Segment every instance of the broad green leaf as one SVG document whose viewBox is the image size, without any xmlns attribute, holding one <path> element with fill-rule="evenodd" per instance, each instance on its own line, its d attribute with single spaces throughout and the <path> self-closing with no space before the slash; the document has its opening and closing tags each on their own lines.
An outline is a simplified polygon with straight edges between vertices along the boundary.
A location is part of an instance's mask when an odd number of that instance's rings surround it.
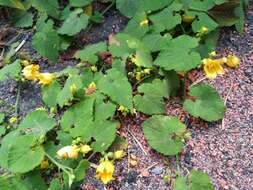
<svg viewBox="0 0 253 190">
<path fill-rule="evenodd" d="M 209 176 L 207 174 L 197 170 L 192 170 L 189 175 L 190 185 L 189 190 L 214 190 L 214 187 L 210 180 Z"/>
<path fill-rule="evenodd" d="M 195 100 L 193 101 L 189 99 L 184 102 L 184 109 L 188 111 L 189 113 L 195 117 L 199 117 L 207 121 L 216 121 L 223 118 L 225 110 L 224 102 L 223 102 L 218 93 L 215 89 L 208 85 L 197 85 L 199 86 L 194 86 L 190 88 L 190 92 L 189 95 L 193 97 Z"/>
<path fill-rule="evenodd" d="M 1 190 L 11 190 L 12 189 L 11 184 L 10 184 L 8 179 L 5 178 L 0 176 L 0 184 Z"/>
<path fill-rule="evenodd" d="M 83 7 L 88 5 L 92 3 L 92 0 L 80 0 L 82 1 L 78 0 L 69 0 L 69 2 L 70 6 L 75 7 Z"/>
<path fill-rule="evenodd" d="M 58 93 L 57 97 L 57 101 L 60 107 L 62 107 L 66 104 L 70 102 L 73 98 L 73 94 L 71 90 L 71 86 L 74 85 L 75 85 L 77 89 L 76 89 L 77 91 L 81 89 L 83 87 L 82 83 L 81 78 L 80 76 L 75 74 L 76 75 L 70 75 L 66 81 L 64 86 L 62 90 Z"/>
<path fill-rule="evenodd" d="M 18 76 L 21 70 L 20 60 L 16 60 L 15 62 L 9 65 L 7 65 L 0 70 L 0 82 L 5 80 L 9 78 L 14 78 Z"/>
<path fill-rule="evenodd" d="M 37 10 L 41 12 L 45 12 L 49 15 L 55 18 L 58 18 L 59 16 L 59 7 L 58 0 L 32 0 L 32 6 L 37 9 Z"/>
<path fill-rule="evenodd" d="M 116 0 L 116 8 L 125 16 L 129 18 L 133 17 L 137 12 L 142 2 L 142 0 Z"/>
<path fill-rule="evenodd" d="M 3 140 L 1 141 L 0 156 L 0 166 L 3 168 L 8 169 L 8 156 L 9 150 L 12 144 L 19 135 L 18 131 L 13 131 L 4 136 Z"/>
<path fill-rule="evenodd" d="M 105 97 L 102 95 L 97 93 L 94 105 L 94 115 L 95 121 L 97 121 L 106 120 L 114 115 L 116 108 L 115 104 L 113 104 L 110 102 L 109 101 L 107 102 L 104 101 Z"/>
<path fill-rule="evenodd" d="M 0 5 L 2 6 L 6 6 L 15 8 L 23 10 L 25 10 L 25 7 L 23 3 L 21 2 L 23 1 L 17 0 L 0 0 Z"/>
<path fill-rule="evenodd" d="M 26 184 L 30 189 L 43 190 L 47 189 L 47 186 L 43 178 L 42 177 L 40 170 L 37 169 L 32 171 L 27 174 L 26 173 L 25 179 L 22 180 L 22 183 Z"/>
<path fill-rule="evenodd" d="M 126 108 L 131 110 L 133 108 L 132 101 L 132 89 L 131 85 L 128 81 L 127 77 L 122 74 L 121 72 L 115 69 L 110 69 L 112 70 L 108 70 L 106 75 L 100 80 L 98 82 L 98 86 L 97 84 L 99 91 L 109 96 L 112 101 L 114 101 L 120 105 L 124 106 Z"/>
<path fill-rule="evenodd" d="M 210 32 L 214 30 L 219 26 L 218 23 L 215 22 L 210 16 L 205 13 L 201 13 L 196 11 L 190 11 L 187 13 L 191 16 L 196 16 L 197 14 L 198 19 L 195 19 L 192 24 L 192 28 L 195 33 L 200 32 L 200 31 L 202 27 L 206 27 L 208 30 L 208 32 Z"/>
<path fill-rule="evenodd" d="M 148 142 L 151 147 L 165 155 L 175 155 L 179 153 L 183 148 L 184 144 L 182 140 L 183 138 L 183 134 L 184 134 L 186 130 L 186 126 L 180 122 L 180 120 L 175 117 L 171 117 L 159 115 L 154 115 L 142 124 L 144 132 L 145 137 L 146 137 Z"/>
<path fill-rule="evenodd" d="M 87 160 L 81 160 L 78 165 L 74 170 L 75 180 L 75 182 L 78 182 L 84 179 L 86 175 L 86 170 L 88 169 L 89 165 L 89 161 Z"/>
<path fill-rule="evenodd" d="M 27 27 L 31 27 L 33 23 L 33 18 L 32 13 L 27 12 L 27 11 L 18 10 L 15 10 L 11 11 L 11 24 L 16 27 L 20 27 L 23 28 Z"/>
<path fill-rule="evenodd" d="M 65 34 L 69 36 L 72 36 L 80 32 L 81 30 L 86 28 L 88 24 L 89 17 L 85 14 L 84 14 L 82 9 L 77 9 L 71 12 L 63 23 L 63 24 L 60 29 L 59 27 L 58 33 L 62 34 L 63 35 Z"/>
<path fill-rule="evenodd" d="M 70 134 L 61 130 L 57 131 L 57 140 L 61 141 L 58 143 L 63 146 L 66 146 L 72 143 L 72 139 L 73 140 Z"/>
<path fill-rule="evenodd" d="M 168 70 L 184 71 L 188 71 L 196 67 L 201 64 L 201 59 L 200 55 L 196 52 L 192 52 L 192 49 L 198 46 L 198 41 L 196 38 L 188 36 L 189 35 L 182 35 L 178 37 L 173 39 L 169 44 L 166 49 L 166 50 L 161 51 L 159 55 L 153 64 L 161 66 L 163 69 Z"/>
<path fill-rule="evenodd" d="M 39 110 L 28 113 L 28 114 L 23 120 L 20 125 L 18 129 L 21 130 L 27 130 L 35 136 L 38 137 L 46 135 L 46 133 L 52 129 L 56 126 L 56 122 L 51 118 L 49 117 L 46 111 L 42 110 Z"/>
<path fill-rule="evenodd" d="M 174 183 L 174 187 L 173 190 L 189 190 L 189 187 L 187 185 L 187 181 L 185 177 L 179 176 L 178 176 L 175 181 Z"/>
<path fill-rule="evenodd" d="M 167 84 L 165 80 L 163 81 L 157 79 L 150 83 L 145 83 L 138 87 L 138 92 L 144 95 L 136 95 L 134 98 L 134 103 L 137 110 L 149 115 L 156 114 L 160 114 L 165 113 L 165 103 L 163 98 L 168 97 L 170 93 Z"/>
<path fill-rule="evenodd" d="M 158 52 L 158 51 L 166 49 L 166 48 L 171 40 L 172 39 L 171 35 L 167 34 L 163 36 L 162 36 L 159 34 L 148 34 L 147 36 L 146 34 L 142 40 L 142 43 L 150 50 L 148 51 L 154 52 Z"/>
<path fill-rule="evenodd" d="M 0 137 L 6 133 L 6 129 L 5 126 L 0 125 Z"/>
<path fill-rule="evenodd" d="M 94 99 L 92 98 L 88 98 L 74 105 L 66 111 L 64 113 L 61 119 L 61 126 L 65 132 L 66 131 L 69 132 L 75 137 L 73 134 L 77 134 L 77 136 L 81 136 L 81 135 L 85 133 L 85 131 L 77 131 L 80 129 L 85 129 L 85 128 L 93 119 L 93 113 Z"/>
<path fill-rule="evenodd" d="M 164 31 L 165 30 L 170 30 L 176 26 L 181 23 L 181 17 L 179 13 L 174 13 L 182 8 L 182 4 L 177 3 L 173 3 L 173 4 L 161 11 L 149 17 L 153 24 L 152 28 L 155 32 L 159 33 Z"/>
<path fill-rule="evenodd" d="M 236 7 L 234 11 L 236 16 L 239 17 L 239 21 L 235 24 L 237 31 L 239 31 L 241 33 L 243 32 L 244 28 L 245 21 L 244 23 L 245 18 L 245 14 L 243 6 L 243 4 L 241 1 L 240 4 L 238 7 Z"/>
<path fill-rule="evenodd" d="M 95 64 L 98 60 L 98 55 L 96 55 L 100 52 L 104 52 L 107 51 L 107 46 L 105 42 L 100 42 L 96 44 L 89 45 L 85 48 L 82 50 L 77 51 L 74 56 L 77 59 L 81 59 L 82 62 L 87 62 L 93 64 Z"/>
<path fill-rule="evenodd" d="M 142 38 L 149 30 L 149 26 L 150 25 L 146 24 L 141 25 L 141 22 L 147 20 L 147 15 L 143 12 L 138 12 L 128 23 L 124 30 L 124 34 L 125 33 L 129 35 L 138 39 Z"/>
<path fill-rule="evenodd" d="M 139 67 L 152 68 L 153 64 L 153 59 L 150 52 L 148 51 L 138 51 L 137 49 L 135 56 L 135 60 L 134 62 L 137 67 Z"/>
<path fill-rule="evenodd" d="M 130 54 L 134 52 L 135 51 L 131 48 L 129 46 L 127 42 L 128 41 L 132 39 L 132 37 L 126 34 L 122 33 L 118 33 L 118 34 L 114 36 L 114 37 L 117 42 L 118 43 L 114 43 L 109 46 L 109 50 L 111 54 L 115 57 L 126 57 L 130 55 Z"/>
<path fill-rule="evenodd" d="M 55 107 L 57 104 L 57 97 L 60 92 L 61 88 L 61 86 L 57 81 L 53 81 L 53 83 L 49 85 L 43 86 L 42 89 L 42 98 L 44 102 L 47 106 L 51 108 L 51 107 Z"/>
<path fill-rule="evenodd" d="M 171 0 L 158 0 L 160 1 L 156 0 L 158 1 L 150 0 L 142 0 L 140 7 L 140 10 L 143 11 L 148 12 L 149 14 L 149 12 L 158 10 L 163 8 L 168 5 L 173 1 Z"/>
<path fill-rule="evenodd" d="M 163 71 L 164 73 L 165 79 L 167 83 L 167 86 L 169 90 L 168 91 L 170 92 L 170 96 L 174 96 L 178 95 L 178 92 L 180 88 L 180 80 L 178 75 L 176 71 L 171 70 L 169 71 Z"/>
<path fill-rule="evenodd" d="M 36 50 L 40 54 L 45 57 L 54 62 L 58 61 L 57 60 L 60 47 L 60 39 L 56 31 L 56 30 L 53 29 L 53 25 L 52 22 L 48 21 L 39 32 L 38 30 L 33 37 L 32 42 L 33 46 Z"/>
<path fill-rule="evenodd" d="M 53 179 L 51 182 L 49 187 L 48 190 L 62 190 L 62 186 L 60 180 L 58 179 Z"/>
<path fill-rule="evenodd" d="M 41 163 L 41 162 L 44 158 L 45 153 L 43 147 L 39 145 L 35 146 L 34 146 L 36 142 L 36 138 L 32 135 L 24 135 L 26 136 L 21 136 L 16 138 L 13 143 L 10 147 L 9 149 L 8 160 L 8 169 L 13 172 L 16 173 L 25 173 L 32 170 L 33 169 Z"/>
<path fill-rule="evenodd" d="M 4 113 L 0 113 L 0 124 L 4 122 L 5 114 Z"/>
<path fill-rule="evenodd" d="M 102 152 L 107 150 L 113 142 L 115 140 L 116 134 L 116 130 L 117 123 L 109 121 L 100 121 L 98 122 L 93 123 L 92 130 L 92 136 L 95 140 L 96 141 L 91 144 L 92 149 L 96 152 Z"/>
<path fill-rule="evenodd" d="M 214 30 L 216 31 L 213 31 L 205 36 L 205 39 L 203 39 L 199 46 L 195 49 L 196 51 L 200 53 L 201 57 L 202 58 L 206 58 L 210 52 L 216 51 L 216 49 L 218 41 L 220 35 L 220 31 L 218 30 Z"/>
</svg>

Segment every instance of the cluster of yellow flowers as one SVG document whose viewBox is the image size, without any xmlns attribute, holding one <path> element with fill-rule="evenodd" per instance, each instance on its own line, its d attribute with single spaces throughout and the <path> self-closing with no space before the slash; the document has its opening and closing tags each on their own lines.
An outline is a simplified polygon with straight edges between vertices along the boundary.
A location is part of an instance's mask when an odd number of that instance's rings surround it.
<svg viewBox="0 0 253 190">
<path fill-rule="evenodd" d="M 79 145 L 81 146 L 73 145 L 69 145 L 71 146 L 66 146 L 57 151 L 57 157 L 60 159 L 66 159 L 68 158 L 77 159 L 79 155 L 79 153 L 86 154 L 92 150 L 90 146 L 88 145 Z"/>
<path fill-rule="evenodd" d="M 51 84 L 51 82 L 55 79 L 55 75 L 51 73 L 40 73 L 39 70 L 39 65 L 31 64 L 26 60 L 25 60 L 21 62 L 25 65 L 27 65 L 23 68 L 22 72 L 24 77 L 28 80 L 36 81 L 39 80 L 39 84 L 43 85 L 47 85 Z"/>
<path fill-rule="evenodd" d="M 105 184 L 106 184 L 110 181 L 114 179 L 113 176 L 114 170 L 115 172 L 115 167 L 113 163 L 113 160 L 110 160 L 106 157 L 107 158 L 103 158 L 100 160 L 100 164 L 97 166 L 96 171 L 96 178 L 100 180 Z M 112 158 L 115 159 L 119 159 L 123 158 L 125 154 L 123 150 L 119 150 L 112 153 Z M 110 154 L 109 152 L 108 154 Z"/>
<path fill-rule="evenodd" d="M 211 52 L 209 55 L 210 55 L 210 58 L 203 59 L 202 61 L 204 70 L 207 78 L 212 79 L 216 78 L 218 74 L 223 74 L 224 72 L 222 65 L 222 64 L 226 64 L 228 66 L 232 68 L 237 68 L 240 64 L 240 60 L 237 56 L 232 54 L 233 55 L 229 55 L 226 57 L 218 58 L 214 58 L 212 57 L 217 55 L 216 54 L 215 52 Z"/>
</svg>

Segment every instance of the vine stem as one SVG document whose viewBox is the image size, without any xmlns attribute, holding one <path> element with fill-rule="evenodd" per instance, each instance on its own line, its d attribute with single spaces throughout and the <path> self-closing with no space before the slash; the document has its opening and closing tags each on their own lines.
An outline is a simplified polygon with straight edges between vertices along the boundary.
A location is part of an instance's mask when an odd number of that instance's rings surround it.
<svg viewBox="0 0 253 190">
<path fill-rule="evenodd" d="M 113 0 L 111 4 L 108 6 L 106 8 L 101 14 L 104 15 L 113 5 L 114 7 L 115 1 L 116 0 Z"/>
<path fill-rule="evenodd" d="M 15 104 L 15 115 L 17 118 L 19 111 L 19 105 L 20 99 L 21 87 L 21 83 L 22 82 L 18 81 L 18 90 Z"/>
</svg>

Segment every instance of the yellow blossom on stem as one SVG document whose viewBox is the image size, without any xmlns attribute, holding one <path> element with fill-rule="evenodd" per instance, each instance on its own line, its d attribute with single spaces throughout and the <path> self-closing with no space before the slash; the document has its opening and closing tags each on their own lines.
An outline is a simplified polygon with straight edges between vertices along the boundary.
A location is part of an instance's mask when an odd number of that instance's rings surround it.
<svg viewBox="0 0 253 190">
<path fill-rule="evenodd" d="M 48 160 L 43 160 L 42 162 L 41 160 L 40 167 L 42 169 L 47 169 L 49 167 L 49 163 Z"/>
<path fill-rule="evenodd" d="M 208 59 L 203 59 L 203 61 L 202 61 L 204 65 L 204 70 L 207 77 L 208 78 L 212 79 L 217 78 L 215 77 L 219 74 L 223 74 L 224 72 L 224 71 L 221 65 L 225 60 L 221 59 L 214 59 L 206 58 Z"/>
<path fill-rule="evenodd" d="M 72 94 L 76 93 L 77 89 L 77 86 L 74 84 L 73 83 L 70 87 L 70 92 L 71 90 Z"/>
<path fill-rule="evenodd" d="M 22 60 L 21 63 L 22 65 L 26 66 L 30 65 L 30 62 L 27 60 Z"/>
<path fill-rule="evenodd" d="M 208 32 L 208 28 L 204 26 L 200 28 L 200 33 L 202 34 L 206 34 Z"/>
<path fill-rule="evenodd" d="M 71 158 L 75 159 L 78 158 L 79 148 L 77 145 L 72 145 L 74 146 L 66 146 L 57 151 L 57 157 L 60 159 L 64 159 Z"/>
<path fill-rule="evenodd" d="M 218 54 L 214 51 L 210 52 L 208 55 L 210 56 L 208 57 L 213 57 L 217 55 Z"/>
<path fill-rule="evenodd" d="M 123 158 L 125 154 L 123 150 L 117 150 L 119 151 L 115 151 L 113 156 L 115 160 L 116 159 L 120 159 Z"/>
<path fill-rule="evenodd" d="M 9 121 L 11 124 L 15 124 L 17 121 L 17 117 L 11 117 L 9 120 Z"/>
<path fill-rule="evenodd" d="M 39 68 L 39 65 L 38 65 L 30 64 L 32 65 L 25 66 L 22 71 L 22 72 L 24 76 L 27 80 L 32 80 L 34 81 L 38 79 L 39 71 L 38 72 Z"/>
<path fill-rule="evenodd" d="M 80 150 L 81 153 L 86 154 L 92 150 L 92 148 L 88 145 L 81 145 Z"/>
<path fill-rule="evenodd" d="M 135 77 L 137 81 L 141 80 L 142 74 L 141 76 L 141 72 L 136 72 L 136 73 Z"/>
<path fill-rule="evenodd" d="M 110 181 L 114 179 L 113 176 L 113 174 L 115 170 L 115 166 L 114 166 L 112 161 L 106 160 L 103 161 L 102 160 L 98 166 L 97 165 L 96 172 L 96 178 L 100 180 L 105 184 L 106 184 Z"/>
<path fill-rule="evenodd" d="M 148 25 L 149 21 L 150 20 L 146 19 L 142 21 L 141 20 L 140 25 L 141 27 L 145 25 Z"/>
<path fill-rule="evenodd" d="M 38 77 L 39 81 L 39 84 L 43 85 L 47 85 L 51 84 L 51 82 L 55 79 L 55 75 L 51 73 L 39 73 Z"/>
<path fill-rule="evenodd" d="M 146 74 L 150 74 L 151 69 L 144 69 L 144 73 Z"/>
<path fill-rule="evenodd" d="M 240 64 L 240 59 L 235 55 L 228 55 L 226 65 L 232 68 L 235 68 L 239 66 Z"/>
<path fill-rule="evenodd" d="M 120 111 L 122 113 L 127 111 L 127 108 L 123 107 L 125 106 L 120 105 L 118 109 L 118 111 Z"/>
</svg>

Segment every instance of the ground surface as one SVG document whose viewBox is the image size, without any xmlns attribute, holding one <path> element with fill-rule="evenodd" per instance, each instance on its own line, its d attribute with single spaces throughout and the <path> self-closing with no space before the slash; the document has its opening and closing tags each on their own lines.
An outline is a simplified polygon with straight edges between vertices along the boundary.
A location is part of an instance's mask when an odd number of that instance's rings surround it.
<svg viewBox="0 0 253 190">
<path fill-rule="evenodd" d="M 204 80 L 203 82 L 212 84 L 220 92 L 222 97 L 226 99 L 227 111 L 224 120 L 216 123 L 205 123 L 199 120 L 194 120 L 190 119 L 188 126 L 192 134 L 192 138 L 187 144 L 182 154 L 179 159 L 184 172 L 193 168 L 203 170 L 209 174 L 217 190 L 253 190 L 253 84 L 253 3 L 250 4 L 248 12 L 245 31 L 245 35 L 240 35 L 231 28 L 225 29 L 222 33 L 218 48 L 220 53 L 225 54 L 229 52 L 233 52 L 241 58 L 242 62 L 240 68 L 235 70 L 227 69 L 225 74 L 217 78 L 213 81 Z M 140 124 L 146 117 L 138 114 L 137 118 L 127 118 L 123 119 L 123 125 L 120 131 L 121 135 L 125 136 L 129 143 L 127 151 L 129 155 L 121 161 L 117 163 L 117 169 L 115 177 L 115 181 L 108 185 L 108 189 L 137 190 L 150 190 L 157 189 L 161 190 L 170 189 L 171 183 L 165 184 L 163 180 L 164 175 L 173 176 L 176 158 L 165 158 L 161 155 L 150 149 L 143 137 Z M 84 32 L 77 37 L 78 43 L 72 45 L 76 47 L 81 47 L 85 44 L 107 39 L 108 35 L 120 31 L 124 26 L 127 20 L 120 16 L 117 11 L 112 10 L 106 14 L 105 22 L 99 26 L 94 26 L 88 34 Z M 41 99 L 39 86 L 27 82 L 21 86 L 20 107 L 19 112 L 21 117 L 33 109 L 43 106 Z M 15 109 L 15 104 L 19 85 L 14 81 L 10 80 L 0 84 L 0 112 L 3 111 L 13 113 Z M 40 64 L 43 71 L 57 71 L 76 63 L 70 59 L 72 51 L 70 51 L 61 56 L 60 63 L 56 65 L 47 64 L 47 61 L 38 57 L 34 60 Z M 84 182 L 81 188 L 87 190 L 104 189 L 103 185 L 93 178 L 94 174 L 94 170 L 90 169 L 88 172 L 88 177 Z M 185 115 L 178 100 L 172 99 L 168 101 L 167 114 L 179 116 L 185 122 Z M 30 57 L 37 57 L 33 50 L 29 39 L 22 50 L 27 53 Z M 193 79 L 197 80 L 203 77 L 202 71 L 192 73 Z M 30 33 L 25 33 L 20 36 L 20 39 L 31 38 Z"/>
</svg>

